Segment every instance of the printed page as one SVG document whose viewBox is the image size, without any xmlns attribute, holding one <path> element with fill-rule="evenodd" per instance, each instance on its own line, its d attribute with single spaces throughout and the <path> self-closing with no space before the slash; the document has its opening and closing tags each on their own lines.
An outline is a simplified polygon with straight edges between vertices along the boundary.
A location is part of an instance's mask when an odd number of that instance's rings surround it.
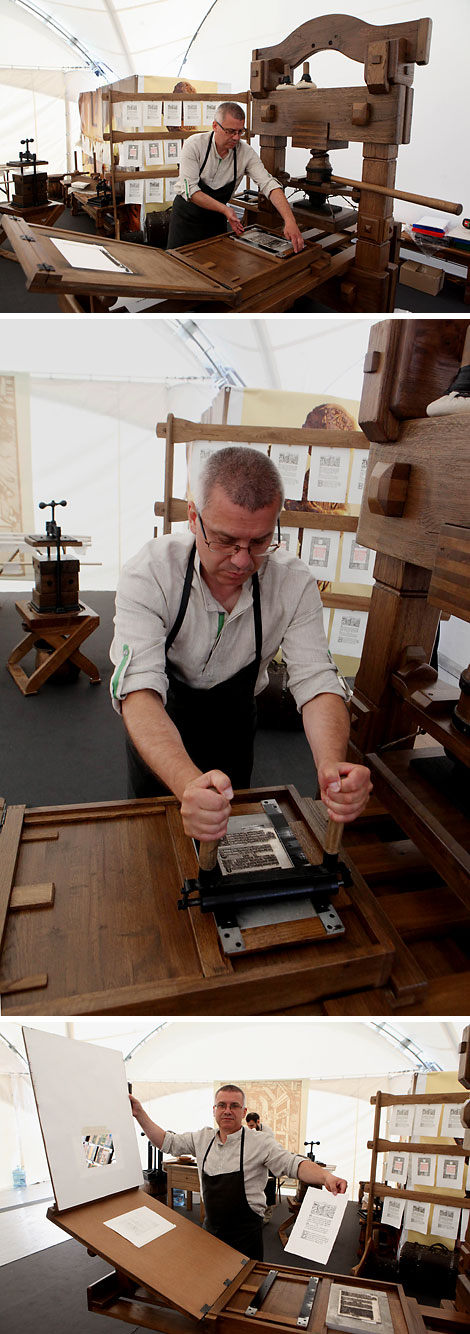
<svg viewBox="0 0 470 1334">
<path fill-rule="evenodd" d="M 285 1250 L 326 1265 L 343 1219 L 348 1200 L 346 1195 L 334 1195 L 325 1190 L 314 1187 L 309 1187 L 295 1223 L 286 1245 Z"/>
</svg>

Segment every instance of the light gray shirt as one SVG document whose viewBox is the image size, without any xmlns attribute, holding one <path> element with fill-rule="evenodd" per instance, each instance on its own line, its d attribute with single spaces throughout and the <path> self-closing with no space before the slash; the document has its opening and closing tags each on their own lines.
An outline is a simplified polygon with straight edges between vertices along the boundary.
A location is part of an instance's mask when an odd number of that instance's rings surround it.
<svg viewBox="0 0 470 1334">
<path fill-rule="evenodd" d="M 190 532 L 170 534 L 150 541 L 123 568 L 116 596 L 115 632 L 110 655 L 115 668 L 110 684 L 114 707 L 120 712 L 121 700 L 134 690 L 152 689 L 166 702 L 168 682 L 165 666 L 165 641 L 178 613 L 187 564 L 194 538 Z M 281 646 L 288 673 L 288 682 L 299 710 L 308 700 L 323 692 L 345 696 L 329 656 L 323 625 L 322 605 L 317 583 L 309 568 L 298 558 L 280 549 L 266 559 L 258 570 L 262 621 L 262 657 L 254 694 L 258 694 L 268 684 L 268 666 Z M 177 678 L 199 689 L 208 689 L 234 675 L 255 658 L 255 644 L 251 578 L 243 584 L 236 606 L 229 614 L 213 596 L 201 574 L 200 559 L 196 553 L 191 591 L 184 621 L 167 657 Z"/>
<path fill-rule="evenodd" d="M 304 1160 L 303 1155 L 293 1154 L 281 1147 L 270 1132 L 251 1132 L 245 1127 L 243 1171 L 246 1197 L 250 1207 L 259 1215 L 264 1216 L 266 1205 L 264 1192 L 269 1168 L 275 1176 L 297 1177 L 299 1164 Z M 241 1130 L 228 1135 L 224 1144 L 221 1140 L 218 1131 L 207 1126 L 199 1130 L 180 1133 L 167 1131 L 163 1143 L 163 1152 L 177 1156 L 181 1154 L 193 1154 L 196 1158 L 202 1191 L 202 1164 L 209 1145 L 213 1142 L 205 1162 L 204 1170 L 210 1177 L 239 1169 Z"/>
<path fill-rule="evenodd" d="M 179 176 L 175 185 L 175 194 L 179 194 L 188 200 L 200 187 L 199 182 L 201 169 L 207 149 L 211 132 L 204 132 L 190 136 L 184 143 L 181 154 Z M 237 172 L 234 193 L 247 173 L 259 186 L 262 193 L 269 197 L 273 189 L 282 187 L 277 179 L 271 176 L 256 153 L 246 141 L 239 141 L 236 148 L 237 160 Z M 213 138 L 209 154 L 203 172 L 203 181 L 212 189 L 219 189 L 231 182 L 234 174 L 233 148 L 229 148 L 225 158 L 220 157 Z"/>
</svg>

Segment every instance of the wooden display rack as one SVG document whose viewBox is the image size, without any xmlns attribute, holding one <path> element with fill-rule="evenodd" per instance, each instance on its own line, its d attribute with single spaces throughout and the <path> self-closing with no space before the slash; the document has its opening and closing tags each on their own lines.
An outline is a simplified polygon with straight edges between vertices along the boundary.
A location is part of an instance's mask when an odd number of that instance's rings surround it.
<svg viewBox="0 0 470 1334">
<path fill-rule="evenodd" d="M 128 180 L 155 179 L 176 179 L 179 173 L 179 167 L 164 166 L 160 168 L 143 168 L 133 171 L 117 166 L 114 157 L 114 146 L 122 142 L 165 140 L 172 137 L 184 140 L 201 131 L 197 128 L 181 127 L 174 131 L 174 136 L 169 130 L 125 131 L 113 129 L 113 108 L 118 104 L 131 101 L 144 102 L 174 99 L 179 102 L 204 101 L 209 99 L 209 93 L 196 93 L 149 92 L 131 93 L 115 90 L 111 84 L 107 89 L 102 90 L 102 100 L 109 102 L 109 130 L 103 134 L 104 140 L 110 143 L 111 155 L 111 170 L 105 174 L 111 179 L 116 239 L 120 240 L 120 227 L 119 212 L 116 200 L 116 183 Z M 251 120 L 250 116 L 251 100 L 251 93 L 246 91 L 241 93 L 219 94 L 211 94 L 211 100 L 229 100 L 246 106 L 246 127 L 245 136 L 249 144 L 251 140 Z"/>
<path fill-rule="evenodd" d="M 370 1181 L 364 1182 L 364 1190 L 369 1194 L 363 1256 L 353 1272 L 357 1274 L 364 1273 L 374 1245 L 374 1232 L 382 1225 L 373 1222 L 374 1202 L 376 1197 L 383 1199 L 389 1197 L 457 1208 L 470 1208 L 470 1201 L 456 1191 L 448 1193 L 422 1189 L 417 1190 L 383 1184 L 376 1176 L 379 1154 L 402 1150 L 412 1154 L 423 1154 L 427 1149 L 438 1156 L 467 1157 L 468 1151 L 456 1144 L 440 1143 L 435 1140 L 424 1141 L 421 1135 L 419 1143 L 412 1143 L 407 1140 L 392 1141 L 380 1137 L 380 1123 L 382 1110 L 397 1105 L 403 1106 L 464 1104 L 468 1095 L 462 1092 L 397 1095 L 386 1094 L 379 1091 L 369 1100 L 375 1108 L 373 1139 L 366 1145 L 371 1151 Z"/>
</svg>

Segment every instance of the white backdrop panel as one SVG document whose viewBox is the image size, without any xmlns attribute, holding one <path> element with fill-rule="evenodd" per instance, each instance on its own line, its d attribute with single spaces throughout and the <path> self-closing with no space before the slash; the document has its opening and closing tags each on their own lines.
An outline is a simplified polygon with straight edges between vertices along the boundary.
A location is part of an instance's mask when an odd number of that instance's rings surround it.
<svg viewBox="0 0 470 1334">
<path fill-rule="evenodd" d="M 75 1206 L 141 1185 L 143 1180 L 134 1124 L 130 1108 L 124 1062 L 121 1054 L 35 1029 L 24 1029 L 24 1037 L 57 1205 L 60 1210 Z M 92 1126 L 105 1127 L 112 1132 L 115 1156 L 109 1165 L 88 1168 L 82 1144 L 84 1129 Z"/>
</svg>

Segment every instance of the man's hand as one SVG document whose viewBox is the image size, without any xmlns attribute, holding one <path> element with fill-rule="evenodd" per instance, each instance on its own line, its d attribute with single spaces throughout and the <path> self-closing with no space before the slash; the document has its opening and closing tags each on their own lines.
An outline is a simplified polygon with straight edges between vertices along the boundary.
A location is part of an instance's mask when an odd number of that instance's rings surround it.
<svg viewBox="0 0 470 1334">
<path fill-rule="evenodd" d="M 321 797 L 333 822 L 351 823 L 366 807 L 372 787 L 369 769 L 365 766 L 350 763 L 346 761 L 323 763 L 318 770 L 318 779 Z"/>
<path fill-rule="evenodd" d="M 140 1101 L 133 1095 L 129 1093 L 129 1099 L 131 1104 L 131 1108 L 133 1116 L 139 1121 L 141 1116 L 144 1111 L 143 1107 Z"/>
<path fill-rule="evenodd" d="M 238 236 L 242 234 L 244 230 L 243 224 L 232 207 L 227 206 L 226 210 L 226 215 L 231 228 L 235 233 Z"/>
<path fill-rule="evenodd" d="M 305 242 L 294 218 L 287 220 L 284 227 L 284 237 L 291 242 L 295 253 L 298 253 L 305 248 Z"/>
<path fill-rule="evenodd" d="M 226 833 L 228 820 L 231 813 L 231 801 L 233 797 L 233 791 L 229 777 L 221 771 L 213 770 L 188 783 L 184 791 L 181 803 L 181 812 L 185 834 L 204 842 L 210 842 L 222 838 Z"/>
<path fill-rule="evenodd" d="M 326 1189 L 335 1195 L 345 1193 L 348 1185 L 347 1180 L 340 1178 L 325 1169 L 325 1175 L 324 1185 Z"/>
</svg>

